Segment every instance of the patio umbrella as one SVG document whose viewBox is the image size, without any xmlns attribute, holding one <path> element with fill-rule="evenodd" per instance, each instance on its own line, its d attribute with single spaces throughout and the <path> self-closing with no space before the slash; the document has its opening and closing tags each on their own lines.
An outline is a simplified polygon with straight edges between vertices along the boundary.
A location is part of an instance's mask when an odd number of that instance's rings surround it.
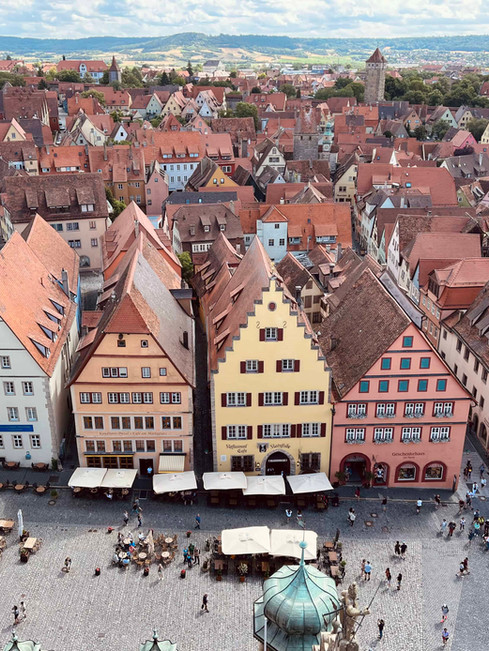
<svg viewBox="0 0 489 651">
<path fill-rule="evenodd" d="M 269 476 L 247 476 L 247 488 L 243 490 L 243 495 L 285 495 L 285 483 L 283 477 L 279 475 L 273 475 Z"/>
<path fill-rule="evenodd" d="M 74 472 L 67 483 L 70 487 L 93 488 L 97 488 L 101 485 L 107 470 L 103 468 L 97 468 L 79 467 Z"/>
<path fill-rule="evenodd" d="M 222 545 L 222 550 L 225 555 L 254 554 L 265 553 L 269 553 L 270 547 L 270 530 L 265 526 L 255 526 L 242 528 L 223 530 L 221 535 Z"/>
<path fill-rule="evenodd" d="M 108 469 L 105 474 L 100 484 L 100 488 L 118 488 L 122 489 L 127 488 L 131 488 L 137 475 L 137 470 L 133 469 Z"/>
<path fill-rule="evenodd" d="M 247 476 L 242 472 L 211 472 L 203 474 L 204 490 L 223 490 L 242 489 L 246 489 L 247 485 Z"/>
<path fill-rule="evenodd" d="M 334 490 L 328 478 L 324 472 L 319 473 L 296 475 L 287 476 L 287 480 L 294 494 L 305 493 L 315 493 L 330 490 Z"/>
<path fill-rule="evenodd" d="M 23 513 L 21 509 L 19 509 L 17 514 L 18 520 L 18 532 L 19 538 L 22 536 L 24 529 Z"/>
<path fill-rule="evenodd" d="M 189 490 L 196 490 L 197 484 L 194 471 L 186 471 L 181 473 L 168 473 L 153 475 L 153 491 L 157 494 L 172 492 L 177 492 Z"/>
<path fill-rule="evenodd" d="M 292 557 L 300 559 L 302 551 L 298 544 L 304 540 L 308 543 L 305 552 L 305 560 L 315 560 L 317 552 L 317 535 L 314 531 L 308 530 L 297 530 L 275 529 L 271 531 L 270 542 L 271 549 L 270 553 L 275 556 L 281 556 Z"/>
<path fill-rule="evenodd" d="M 148 547 L 148 552 L 150 556 L 153 556 L 155 550 L 154 543 L 153 535 L 151 530 L 149 530 L 148 535 L 147 533 L 146 539 Z"/>
</svg>

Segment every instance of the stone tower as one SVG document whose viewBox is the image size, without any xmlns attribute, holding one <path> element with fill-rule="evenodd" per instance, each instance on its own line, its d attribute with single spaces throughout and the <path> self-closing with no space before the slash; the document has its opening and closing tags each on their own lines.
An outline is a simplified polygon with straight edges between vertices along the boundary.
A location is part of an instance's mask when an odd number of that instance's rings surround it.
<svg viewBox="0 0 489 651">
<path fill-rule="evenodd" d="M 315 109 L 309 104 L 302 107 L 297 118 L 293 136 L 293 156 L 294 160 L 317 160 L 319 157 L 319 141 L 320 137 Z"/>
<path fill-rule="evenodd" d="M 115 59 L 114 55 L 112 61 L 110 68 L 108 69 L 109 79 L 109 83 L 117 82 L 121 83 L 121 70 Z"/>
<path fill-rule="evenodd" d="M 364 99 L 365 103 L 376 103 L 384 100 L 385 80 L 385 69 L 387 61 L 383 56 L 378 47 L 366 62 L 366 71 L 365 92 Z"/>
</svg>

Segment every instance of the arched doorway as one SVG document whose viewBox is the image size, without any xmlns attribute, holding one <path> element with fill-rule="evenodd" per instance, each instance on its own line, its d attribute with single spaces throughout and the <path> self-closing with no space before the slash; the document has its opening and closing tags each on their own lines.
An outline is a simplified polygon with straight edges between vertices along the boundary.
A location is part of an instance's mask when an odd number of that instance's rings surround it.
<svg viewBox="0 0 489 651">
<path fill-rule="evenodd" d="M 291 471 L 290 459 L 285 453 L 280 451 L 276 451 L 271 454 L 266 460 L 265 469 L 265 475 L 271 475 L 290 475 Z"/>
<path fill-rule="evenodd" d="M 477 434 L 478 432 L 479 422 L 478 415 L 476 414 L 474 414 L 471 421 L 471 427 L 473 431 L 473 433 Z"/>
<path fill-rule="evenodd" d="M 485 445 L 487 445 L 487 429 L 484 423 L 481 423 L 479 431 L 479 434 L 480 440 L 481 438 Z"/>
<path fill-rule="evenodd" d="M 370 459 L 364 455 L 359 453 L 349 455 L 342 460 L 341 465 L 341 469 L 346 475 L 346 481 L 352 483 L 360 483 L 364 481 L 365 473 L 370 471 Z"/>
</svg>

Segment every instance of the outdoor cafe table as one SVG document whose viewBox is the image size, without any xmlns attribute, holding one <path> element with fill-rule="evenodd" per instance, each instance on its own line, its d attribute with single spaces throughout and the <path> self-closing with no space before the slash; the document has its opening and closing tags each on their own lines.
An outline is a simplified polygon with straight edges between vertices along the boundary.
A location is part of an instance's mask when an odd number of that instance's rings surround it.
<svg viewBox="0 0 489 651">
<path fill-rule="evenodd" d="M 33 466 L 36 470 L 43 471 L 49 470 L 48 469 L 48 464 L 44 463 L 38 463 Z"/>
<path fill-rule="evenodd" d="M 18 462 L 7 462 L 6 461 L 5 466 L 10 469 L 17 468 L 18 466 Z"/>
<path fill-rule="evenodd" d="M 163 553 L 162 551 L 161 558 L 168 558 L 170 557 L 170 553 L 168 551 L 164 551 Z"/>
<path fill-rule="evenodd" d="M 147 554 L 144 552 L 140 552 L 138 556 L 139 560 L 145 560 L 147 558 Z"/>
<path fill-rule="evenodd" d="M 0 530 L 2 531 L 9 532 L 13 529 L 14 525 L 15 524 L 13 520 L 0 520 Z"/>
<path fill-rule="evenodd" d="M 169 537 L 165 539 L 165 543 L 170 544 L 173 542 L 173 538 L 171 537 Z"/>
<path fill-rule="evenodd" d="M 337 552 L 331 551 L 329 552 L 328 553 L 328 557 L 330 562 L 335 563 L 338 561 L 338 556 Z"/>
<path fill-rule="evenodd" d="M 28 537 L 25 541 L 22 546 L 26 549 L 30 551 L 34 551 L 37 544 L 37 538 L 33 537 Z"/>
<path fill-rule="evenodd" d="M 129 546 L 131 543 L 131 539 L 129 538 L 125 538 L 124 540 L 123 538 L 123 543 L 125 546 Z"/>
<path fill-rule="evenodd" d="M 42 494 L 46 492 L 46 487 L 44 486 L 37 486 L 35 490 L 37 494 Z"/>
</svg>

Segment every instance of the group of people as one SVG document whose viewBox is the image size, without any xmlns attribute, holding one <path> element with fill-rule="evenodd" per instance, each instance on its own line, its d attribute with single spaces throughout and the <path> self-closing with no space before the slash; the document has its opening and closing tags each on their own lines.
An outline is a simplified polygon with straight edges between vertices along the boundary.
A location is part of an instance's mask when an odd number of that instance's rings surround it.
<svg viewBox="0 0 489 651">
<path fill-rule="evenodd" d="M 20 611 L 17 605 L 13 605 L 12 611 L 14 618 L 14 625 L 17 625 L 22 621 L 26 619 L 26 609 L 24 601 L 20 601 Z"/>
<path fill-rule="evenodd" d="M 188 547 L 183 549 L 183 563 L 187 565 L 190 570 L 193 565 L 200 565 L 200 550 L 191 542 Z"/>
</svg>

